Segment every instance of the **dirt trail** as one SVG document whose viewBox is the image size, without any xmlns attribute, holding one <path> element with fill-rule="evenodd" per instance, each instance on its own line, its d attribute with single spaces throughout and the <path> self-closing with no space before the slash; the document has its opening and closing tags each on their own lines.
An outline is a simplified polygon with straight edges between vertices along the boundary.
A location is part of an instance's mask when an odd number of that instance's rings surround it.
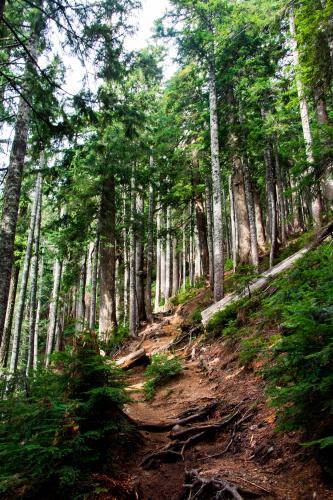
<svg viewBox="0 0 333 500">
<path fill-rule="evenodd" d="M 138 498 L 156 500 L 174 500 L 182 498 L 214 498 L 208 487 L 197 497 L 198 487 L 191 492 L 183 489 L 185 471 L 197 470 L 202 477 L 223 479 L 236 486 L 242 498 L 291 499 L 333 499 L 332 491 L 325 487 L 319 466 L 298 443 L 299 437 L 298 433 L 277 434 L 275 430 L 275 415 L 272 409 L 267 407 L 264 392 L 264 381 L 251 371 L 239 368 L 236 349 L 232 349 L 220 340 L 200 345 L 196 340 L 190 346 L 188 339 L 176 353 L 183 358 L 184 372 L 161 388 L 152 401 L 147 402 L 142 392 L 144 380 L 144 367 L 137 367 L 131 370 L 128 381 L 132 402 L 126 406 L 125 411 L 134 420 L 140 423 L 150 424 L 171 422 L 188 410 L 202 408 L 217 400 L 217 406 L 206 416 L 184 426 L 177 427 L 174 432 L 190 429 L 187 437 L 195 435 L 191 430 L 197 426 L 219 423 L 231 415 L 231 421 L 218 431 L 207 433 L 185 446 L 182 456 L 168 455 L 147 462 L 147 457 L 174 443 L 170 436 L 170 431 L 158 432 L 141 431 L 142 440 L 126 464 L 126 468 L 135 487 L 136 495 L 129 498 Z M 139 344 L 150 354 L 164 350 L 179 334 L 189 307 L 140 332 L 138 340 L 127 345 L 121 356 L 134 350 Z M 228 494 L 222 498 L 233 498 Z"/>
</svg>

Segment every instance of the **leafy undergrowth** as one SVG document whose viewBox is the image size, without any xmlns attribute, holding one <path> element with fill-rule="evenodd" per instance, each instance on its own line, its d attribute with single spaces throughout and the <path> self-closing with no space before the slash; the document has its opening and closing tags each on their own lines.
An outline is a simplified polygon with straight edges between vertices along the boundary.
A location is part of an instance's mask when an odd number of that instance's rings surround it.
<svg viewBox="0 0 333 500">
<path fill-rule="evenodd" d="M 326 244 L 304 256 L 293 268 L 274 281 L 265 293 L 259 293 L 251 298 L 246 298 L 228 307 L 214 316 L 207 326 L 208 335 L 221 335 L 233 346 L 238 345 L 240 364 L 257 369 L 267 382 L 267 390 L 270 402 L 277 410 L 279 429 L 288 431 L 298 429 L 304 429 L 306 438 L 321 449 L 320 456 L 326 468 L 332 473 L 333 431 L 333 256 L 332 247 Z"/>
<path fill-rule="evenodd" d="M 204 280 L 200 279 L 199 279 L 192 285 L 189 284 L 191 283 L 187 283 L 185 288 L 181 288 L 175 296 L 170 299 L 170 303 L 175 306 L 179 305 L 184 304 L 194 298 L 200 291 L 204 286 L 205 284 Z"/>
<path fill-rule="evenodd" d="M 57 498 L 61 496 L 68 498 L 82 498 L 78 492 L 95 467 L 108 464 L 109 469 L 112 464 L 112 452 L 129 439 L 131 428 L 122 411 L 122 406 L 128 399 L 124 390 L 122 376 L 119 371 L 105 362 L 96 349 L 96 342 L 87 334 L 78 339 L 75 349 L 54 358 L 52 370 L 41 370 L 22 382 L 16 380 L 16 389 L 8 394 L 0 403 L 1 420 L 0 425 L 0 458 L 1 462 L 0 485 L 0 498 Z"/>
<path fill-rule="evenodd" d="M 144 391 L 146 399 L 150 400 L 154 398 L 157 389 L 179 374 L 183 371 L 183 366 L 181 362 L 178 358 L 169 358 L 165 355 L 159 355 L 157 354 L 152 356 L 151 363 L 147 368 L 145 372 L 145 376 L 147 380 L 144 385 Z"/>
</svg>

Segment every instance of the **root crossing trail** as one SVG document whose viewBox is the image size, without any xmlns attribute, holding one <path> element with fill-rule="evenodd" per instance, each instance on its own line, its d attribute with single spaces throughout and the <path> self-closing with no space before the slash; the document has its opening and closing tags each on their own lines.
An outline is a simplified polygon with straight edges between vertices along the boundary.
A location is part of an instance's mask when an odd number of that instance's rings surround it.
<svg viewBox="0 0 333 500">
<path fill-rule="evenodd" d="M 208 343 L 184 334 L 186 319 L 190 309 L 188 305 L 184 308 L 179 308 L 174 314 L 164 318 L 141 331 L 138 339 L 126 345 L 118 358 L 143 347 L 148 355 L 164 352 L 181 357 L 184 367 L 184 372 L 160 388 L 152 401 L 146 401 L 143 392 L 145 366 L 137 366 L 130 371 L 128 377 L 128 390 L 132 399 L 125 409 L 129 417 L 138 424 L 140 435 L 138 445 L 124 465 L 133 486 L 133 492 L 129 498 L 157 500 L 228 498 L 307 499 L 332 499 L 333 495 L 322 483 L 320 469 L 316 463 L 298 443 L 297 433 L 279 434 L 275 431 L 275 413 L 266 404 L 263 380 L 252 372 L 239 367 L 237 350 L 232 350 L 220 339 Z M 197 307 L 198 297 L 193 303 L 193 308 Z"/>
</svg>

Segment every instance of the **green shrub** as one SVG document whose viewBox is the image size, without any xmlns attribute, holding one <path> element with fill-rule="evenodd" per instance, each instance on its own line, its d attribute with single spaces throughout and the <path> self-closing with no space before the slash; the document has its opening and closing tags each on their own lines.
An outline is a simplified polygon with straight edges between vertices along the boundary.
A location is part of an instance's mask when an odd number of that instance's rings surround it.
<svg viewBox="0 0 333 500">
<path fill-rule="evenodd" d="M 104 350 L 109 354 L 113 354 L 124 342 L 127 339 L 129 335 L 129 327 L 126 323 L 126 325 L 121 325 L 121 324 L 117 326 L 117 327 L 113 332 L 111 337 L 108 341 L 101 344 L 101 348 Z"/>
<path fill-rule="evenodd" d="M 269 383 L 269 392 L 272 404 L 278 409 L 280 427 L 289 430 L 302 426 L 309 430 L 318 440 L 318 444 L 325 443 L 326 447 L 330 445 L 333 428 L 333 283 L 333 261 L 332 250 L 329 245 L 324 245 L 317 250 L 310 252 L 299 261 L 294 268 L 276 282 L 278 289 L 277 293 L 264 301 L 264 314 L 279 324 L 282 332 L 281 339 L 273 349 L 273 362 L 264 370 Z"/>
<path fill-rule="evenodd" d="M 201 323 L 201 307 L 199 306 L 192 312 L 189 319 L 190 319 L 190 323 L 193 324 Z"/>
<path fill-rule="evenodd" d="M 233 260 L 229 258 L 228 257 L 225 261 L 224 268 L 225 272 L 227 272 L 233 270 Z"/>
<path fill-rule="evenodd" d="M 187 302 L 193 298 L 198 294 L 198 288 L 185 288 L 187 289 L 182 288 L 175 296 L 170 299 L 170 303 L 175 306 L 183 304 Z"/>
<path fill-rule="evenodd" d="M 16 497 L 19 488 L 21 498 L 57 498 L 61 495 L 67 498 L 73 497 L 77 483 L 98 463 L 102 464 L 110 450 L 119 439 L 119 434 L 129 428 L 121 410 L 122 406 L 128 399 L 124 390 L 121 373 L 113 367 L 106 364 L 103 358 L 97 354 L 95 344 L 87 334 L 78 339 L 76 350 L 55 356 L 53 370 L 41 370 L 27 379 L 19 377 L 14 381 L 17 389 L 0 402 L 0 459 L 1 463 L 0 482 L 0 496 L 7 498 Z"/>
<path fill-rule="evenodd" d="M 156 392 L 157 388 L 163 385 L 169 380 L 177 375 L 182 372 L 183 368 L 182 364 L 180 360 L 176 358 L 169 359 L 166 355 L 159 355 L 157 354 L 152 356 L 151 364 L 147 368 L 145 372 L 145 376 L 147 380 L 144 385 L 144 390 L 146 399 L 151 400 L 154 396 Z"/>
</svg>

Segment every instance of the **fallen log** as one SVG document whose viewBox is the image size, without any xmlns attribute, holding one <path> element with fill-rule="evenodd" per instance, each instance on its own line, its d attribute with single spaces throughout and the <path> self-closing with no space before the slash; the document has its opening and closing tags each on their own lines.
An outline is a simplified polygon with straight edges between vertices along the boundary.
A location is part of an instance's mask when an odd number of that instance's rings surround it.
<svg viewBox="0 0 333 500">
<path fill-rule="evenodd" d="M 207 325 L 210 320 L 216 313 L 221 311 L 231 304 L 244 298 L 249 297 L 255 292 L 261 289 L 268 284 L 270 280 L 271 280 L 281 273 L 289 269 L 301 258 L 308 252 L 321 244 L 333 231 L 333 221 L 317 233 L 313 241 L 307 246 L 262 274 L 259 279 L 250 284 L 239 293 L 233 293 L 228 295 L 206 309 L 201 313 L 203 325 Z"/>
<path fill-rule="evenodd" d="M 116 366 L 124 370 L 128 370 L 140 364 L 149 364 L 150 360 L 149 357 L 146 352 L 145 349 L 142 348 L 130 354 L 115 361 Z"/>
</svg>

